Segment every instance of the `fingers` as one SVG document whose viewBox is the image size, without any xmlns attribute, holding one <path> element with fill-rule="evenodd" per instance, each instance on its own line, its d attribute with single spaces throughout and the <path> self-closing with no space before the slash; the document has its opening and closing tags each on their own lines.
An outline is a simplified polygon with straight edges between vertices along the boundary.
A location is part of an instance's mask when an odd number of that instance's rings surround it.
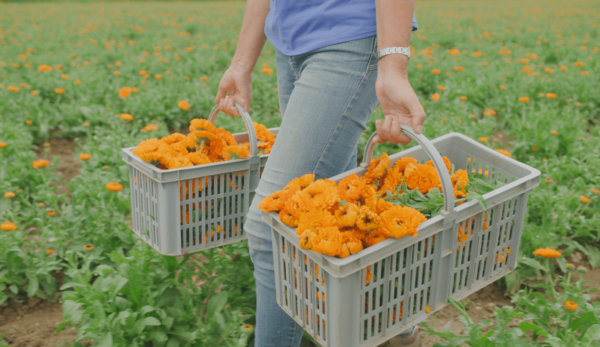
<svg viewBox="0 0 600 347">
<path fill-rule="evenodd" d="M 227 112 L 230 116 L 237 117 L 241 117 L 241 116 L 235 106 L 235 101 L 234 97 L 230 96 L 226 104 Z"/>
<path fill-rule="evenodd" d="M 422 132 L 423 125 L 425 121 L 426 117 L 425 111 L 420 103 L 417 98 L 414 98 L 409 105 L 407 105 L 412 118 L 412 126 L 416 133 L 419 134 Z"/>
<path fill-rule="evenodd" d="M 389 116 L 385 116 L 385 121 L 376 120 L 376 129 L 378 136 L 373 140 L 377 143 L 389 142 L 393 144 L 399 144 L 406 145 L 410 143 L 411 139 L 402 133 L 401 124 Z"/>
<path fill-rule="evenodd" d="M 215 98 L 215 103 L 220 103 L 221 99 L 225 97 L 226 96 L 226 92 L 223 88 L 219 87 L 217 94 Z"/>
</svg>

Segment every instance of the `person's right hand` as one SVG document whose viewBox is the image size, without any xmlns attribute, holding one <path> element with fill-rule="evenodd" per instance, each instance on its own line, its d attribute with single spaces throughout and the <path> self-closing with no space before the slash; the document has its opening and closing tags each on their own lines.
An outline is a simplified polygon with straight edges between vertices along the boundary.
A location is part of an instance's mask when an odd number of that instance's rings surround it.
<svg viewBox="0 0 600 347">
<path fill-rule="evenodd" d="M 247 111 L 249 111 L 252 98 L 252 72 L 247 73 L 236 69 L 234 67 L 230 67 L 225 72 L 219 84 L 218 91 L 215 100 L 219 105 L 220 110 L 231 116 L 237 117 L 241 117 L 241 116 L 235 106 L 236 101 Z"/>
</svg>

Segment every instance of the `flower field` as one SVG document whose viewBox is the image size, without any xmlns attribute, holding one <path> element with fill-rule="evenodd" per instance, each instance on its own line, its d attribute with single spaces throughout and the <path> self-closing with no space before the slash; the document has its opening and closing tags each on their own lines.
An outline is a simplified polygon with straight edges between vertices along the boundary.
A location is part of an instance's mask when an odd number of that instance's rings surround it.
<svg viewBox="0 0 600 347">
<path fill-rule="evenodd" d="M 114 3 L 28 4 L 0 4 L 0 306 L 27 296 L 62 303 L 64 318 L 57 330 L 75 326 L 78 336 L 75 345 L 126 346 L 252 346 L 255 304 L 254 281 L 246 241 L 179 258 L 162 256 L 136 238 L 131 231 L 129 173 L 120 151 L 150 138 L 162 138 L 186 128 L 194 118 L 207 118 L 221 77 L 233 57 L 244 12 L 244 3 Z M 543 319 L 519 327 L 558 345 L 585 345 L 600 338 L 598 303 L 592 304 L 580 281 L 570 284 L 576 273 L 565 257 L 576 251 L 584 254 L 590 267 L 600 267 L 600 35 L 600 2 L 589 0 L 569 2 L 535 0 L 518 2 L 417 1 L 417 13 L 420 29 L 413 33 L 409 77 L 428 116 L 423 132 L 429 139 L 457 131 L 542 171 L 541 185 L 530 194 L 524 234 L 518 254 L 519 267 L 500 282 L 521 312 L 500 309 L 499 322 L 508 322 L 525 312 L 558 317 L 563 330 L 543 326 Z M 273 45 L 268 42 L 254 71 L 252 120 L 271 128 L 280 124 Z M 233 133 L 244 131 L 243 121 L 220 114 L 215 125 Z M 382 113 L 378 107 L 360 141 L 361 151 Z M 543 247 L 561 250 L 562 256 L 552 259 L 532 254 Z M 548 303 L 545 307 L 539 293 L 524 288 L 546 283 Z M 398 152 L 400 146 L 378 145 L 375 155 Z M 68 149 L 69 156 L 56 156 L 59 144 Z M 455 304 L 460 313 L 466 313 L 460 302 Z M 526 338 L 513 331 L 515 341 Z M 565 289 L 555 292 L 556 281 Z M 586 319 L 573 323 L 577 315 Z M 556 279 L 563 273 L 569 280 Z"/>
</svg>

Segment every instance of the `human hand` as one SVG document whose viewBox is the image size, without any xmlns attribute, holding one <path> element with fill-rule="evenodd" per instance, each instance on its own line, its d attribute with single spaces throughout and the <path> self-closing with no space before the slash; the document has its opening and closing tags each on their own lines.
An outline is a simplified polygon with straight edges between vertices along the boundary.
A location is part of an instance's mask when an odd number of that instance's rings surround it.
<svg viewBox="0 0 600 347">
<path fill-rule="evenodd" d="M 226 70 L 221 79 L 216 97 L 215 102 L 219 104 L 219 109 L 225 113 L 233 117 L 241 117 L 241 116 L 235 106 L 236 101 L 247 111 L 249 111 L 252 98 L 252 72 L 246 72 L 239 70 L 232 66 Z"/>
<path fill-rule="evenodd" d="M 376 92 L 386 120 L 376 120 L 376 130 L 378 135 L 373 141 L 379 143 L 390 142 L 394 144 L 399 144 L 406 145 L 412 140 L 401 132 L 401 125 L 407 125 L 412 127 L 418 135 L 421 133 L 423 124 L 426 117 L 424 110 L 410 84 L 405 70 L 392 68 L 380 68 L 376 84 Z M 387 56 L 381 60 L 389 58 Z"/>
</svg>

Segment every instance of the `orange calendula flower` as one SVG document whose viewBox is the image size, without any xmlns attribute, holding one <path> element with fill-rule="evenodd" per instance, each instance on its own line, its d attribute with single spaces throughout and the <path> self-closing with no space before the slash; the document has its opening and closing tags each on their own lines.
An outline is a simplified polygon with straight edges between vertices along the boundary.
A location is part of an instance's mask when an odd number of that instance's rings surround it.
<svg viewBox="0 0 600 347">
<path fill-rule="evenodd" d="M 106 186 L 107 189 L 112 192 L 118 192 L 122 190 L 123 188 L 124 187 L 120 184 L 115 182 L 109 182 L 111 183 L 107 183 Z"/>
<path fill-rule="evenodd" d="M 43 168 L 47 166 L 50 162 L 47 160 L 36 160 L 32 162 L 32 165 L 34 168 L 35 169 Z"/>
<path fill-rule="evenodd" d="M 359 201 L 359 206 L 362 205 L 366 206 L 373 210 L 376 208 L 377 196 L 375 189 L 372 185 L 365 185 L 361 194 Z"/>
<path fill-rule="evenodd" d="M 335 211 L 335 216 L 337 219 L 337 226 L 340 228 L 347 227 L 351 227 L 355 226 L 358 218 L 359 211 L 359 207 L 355 204 L 351 203 L 347 203 Z"/>
<path fill-rule="evenodd" d="M 412 169 L 407 175 L 406 181 L 409 188 L 413 190 L 418 188 L 421 193 L 425 193 L 429 192 L 432 188 L 438 188 L 442 190 L 441 182 L 436 170 L 434 167 L 427 165 L 420 165 Z"/>
<path fill-rule="evenodd" d="M 365 285 L 368 285 L 373 276 L 371 273 L 371 266 L 367 266 L 365 280 Z"/>
<path fill-rule="evenodd" d="M 55 210 L 51 210 L 47 212 L 48 217 L 49 216 L 53 216 L 56 215 L 56 211 Z"/>
<path fill-rule="evenodd" d="M 131 114 L 123 113 L 119 116 L 124 120 L 129 121 L 133 120 L 133 116 Z"/>
<path fill-rule="evenodd" d="M 250 153 L 245 149 L 241 147 L 235 146 L 228 146 L 224 148 L 222 152 L 223 156 L 223 160 L 227 161 L 230 160 L 244 159 L 248 158 L 248 157 Z"/>
<path fill-rule="evenodd" d="M 289 183 L 294 183 L 299 185 L 302 188 L 304 188 L 308 186 L 312 183 L 314 182 L 315 174 L 306 174 L 302 176 L 294 179 Z"/>
<path fill-rule="evenodd" d="M 590 199 L 587 197 L 583 195 L 582 194 L 579 198 L 580 201 L 587 204 L 588 203 L 590 202 Z"/>
<path fill-rule="evenodd" d="M 8 145 L 7 144 L 6 142 L 0 142 L 0 148 L 4 148 Z"/>
<path fill-rule="evenodd" d="M 268 212 L 279 211 L 283 209 L 286 201 L 282 199 L 285 195 L 285 192 L 283 190 L 279 190 L 270 195 L 266 197 L 261 201 L 259 205 L 259 209 L 264 212 Z"/>
<path fill-rule="evenodd" d="M 298 234 L 302 234 L 305 230 L 310 229 L 315 231 L 321 228 L 328 227 L 332 227 L 337 225 L 337 220 L 329 211 L 319 210 L 311 210 L 300 215 L 298 223 L 296 230 Z"/>
<path fill-rule="evenodd" d="M 417 229 L 427 218 L 420 212 L 406 206 L 394 206 L 381 214 L 381 231 L 388 236 L 398 239 L 408 235 L 415 237 L 418 234 Z"/>
<path fill-rule="evenodd" d="M 279 213 L 279 219 L 286 225 L 290 227 L 296 228 L 298 225 L 299 220 L 298 219 L 285 205 L 284 207 Z"/>
<path fill-rule="evenodd" d="M 301 209 L 305 211 L 320 209 L 326 210 L 333 206 L 336 202 L 340 200 L 336 185 L 333 181 L 321 179 L 312 183 L 304 189 L 293 196 L 292 199 L 296 201 Z"/>
<path fill-rule="evenodd" d="M 509 157 L 512 157 L 512 154 L 509 152 L 505 150 L 500 149 L 496 149 L 497 152 Z"/>
<path fill-rule="evenodd" d="M 42 64 L 38 66 L 38 72 L 45 72 L 52 71 L 53 68 L 50 65 Z"/>
<path fill-rule="evenodd" d="M 339 195 L 341 200 L 348 202 L 353 202 L 357 201 L 360 197 L 364 188 L 364 184 L 362 180 L 355 174 L 351 174 L 340 181 L 337 186 Z"/>
<path fill-rule="evenodd" d="M 381 177 L 389 167 L 390 162 L 390 158 L 386 153 L 382 153 L 378 159 L 373 159 L 370 164 L 368 169 L 363 178 L 365 183 L 369 183 Z"/>
<path fill-rule="evenodd" d="M 126 98 L 130 96 L 132 92 L 132 88 L 127 86 L 125 87 L 120 88 L 117 92 L 120 98 Z"/>
<path fill-rule="evenodd" d="M 17 225 L 12 222 L 5 222 L 0 224 L 0 229 L 2 229 L 4 231 L 13 231 L 17 229 Z"/>
<path fill-rule="evenodd" d="M 179 100 L 177 104 L 179 108 L 185 111 L 188 111 L 190 108 L 191 107 L 188 101 L 184 100 Z"/>
<path fill-rule="evenodd" d="M 341 253 L 341 242 L 342 240 L 340 230 L 336 227 L 324 227 L 319 229 L 317 237 L 313 240 L 312 245 L 312 250 L 318 253 L 327 255 L 332 256 L 336 256 Z"/>
<path fill-rule="evenodd" d="M 92 156 L 91 154 L 87 153 L 81 153 L 79 156 L 80 159 L 85 161 L 89 160 Z"/>
<path fill-rule="evenodd" d="M 454 187 L 455 191 L 460 190 L 464 191 L 469 182 L 468 176 L 468 172 L 465 170 L 460 169 L 462 170 L 457 170 L 451 177 L 451 181 Z"/>
<path fill-rule="evenodd" d="M 214 133 L 216 129 L 215 125 L 209 121 L 205 119 L 201 119 L 197 118 L 191 121 L 190 124 L 189 128 L 190 132 L 199 131 L 205 131 L 209 132 Z"/>
<path fill-rule="evenodd" d="M 52 254 L 53 253 L 53 249 L 49 248 L 47 249 L 46 250 L 46 254 Z"/>
<path fill-rule="evenodd" d="M 362 241 L 348 233 L 342 233 L 341 250 L 338 256 L 340 258 L 345 258 L 349 256 L 357 253 L 364 249 Z"/>
<path fill-rule="evenodd" d="M 363 241 L 366 247 L 370 247 L 385 240 L 389 238 L 383 231 L 379 230 L 376 230 L 371 232 L 366 235 Z"/>
<path fill-rule="evenodd" d="M 529 102 L 530 100 L 530 98 L 528 97 L 519 97 L 518 101 L 519 100 L 521 102 L 526 103 L 524 102 Z"/>
<path fill-rule="evenodd" d="M 217 127 L 214 131 L 214 135 L 215 134 L 223 140 L 225 141 L 228 146 L 234 146 L 238 145 L 238 144 L 234 136 L 228 131 L 224 129 L 218 128 Z"/>
<path fill-rule="evenodd" d="M 7 89 L 8 91 L 13 92 L 19 92 L 20 88 L 15 86 L 8 86 Z"/>
<path fill-rule="evenodd" d="M 566 301 L 564 305 L 567 310 L 573 311 L 577 310 L 577 309 L 579 305 L 576 303 L 572 301 Z"/>
<path fill-rule="evenodd" d="M 600 190 L 599 190 L 595 188 L 591 188 L 591 191 L 595 194 L 600 194 Z"/>
<path fill-rule="evenodd" d="M 177 143 L 184 141 L 187 137 L 185 135 L 178 133 L 174 133 L 166 137 L 164 137 L 159 141 L 165 144 L 169 145 Z M 140 147 L 139 145 L 138 148 Z"/>
<path fill-rule="evenodd" d="M 362 206 L 359 211 L 359 214 L 356 222 L 356 226 L 361 230 L 365 232 L 369 232 L 375 230 L 379 228 L 381 224 L 381 218 L 375 212 L 371 210 L 366 206 Z"/>
<path fill-rule="evenodd" d="M 4 192 L 4 197 L 7 198 L 12 198 L 16 196 L 17 195 L 13 192 L 6 192 L 5 194 Z"/>
<path fill-rule="evenodd" d="M 393 167 L 398 169 L 400 173 L 405 174 L 405 170 L 408 165 L 412 163 L 413 164 L 418 164 L 417 160 L 411 157 L 403 157 L 395 162 Z"/>
<path fill-rule="evenodd" d="M 66 91 L 64 89 L 60 88 L 55 88 L 54 91 L 56 94 L 65 94 Z"/>
<path fill-rule="evenodd" d="M 88 250 L 89 251 L 94 249 L 95 247 L 93 245 L 87 244 L 83 246 L 83 248 L 84 250 Z"/>
<path fill-rule="evenodd" d="M 542 249 L 536 249 L 533 253 L 534 255 L 541 256 L 545 258 L 556 258 L 561 257 L 562 253 L 556 250 L 549 248 L 544 248 Z"/>
<path fill-rule="evenodd" d="M 376 207 L 375 212 L 380 215 L 385 211 L 388 210 L 394 206 L 392 203 L 388 202 L 383 199 L 378 199 L 376 205 Z"/>
<path fill-rule="evenodd" d="M 317 233 L 309 229 L 306 229 L 299 237 L 299 244 L 301 248 L 307 250 L 311 250 L 313 247 L 314 242 L 317 238 Z"/>
<path fill-rule="evenodd" d="M 186 155 L 186 158 L 190 160 L 194 165 L 202 165 L 211 163 L 209 157 L 202 153 L 198 152 L 193 152 Z"/>
</svg>

